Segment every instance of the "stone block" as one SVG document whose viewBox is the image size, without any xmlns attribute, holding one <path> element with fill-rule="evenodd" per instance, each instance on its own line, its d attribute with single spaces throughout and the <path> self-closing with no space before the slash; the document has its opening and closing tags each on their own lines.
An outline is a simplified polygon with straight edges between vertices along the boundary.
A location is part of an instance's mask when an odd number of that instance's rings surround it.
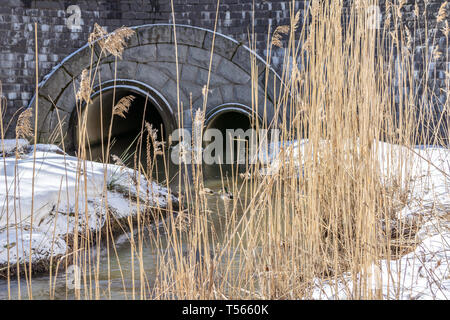
<svg viewBox="0 0 450 320">
<path fill-rule="evenodd" d="M 39 97 L 38 104 L 38 125 L 37 129 L 39 133 L 42 132 L 50 132 L 51 128 L 51 117 L 49 116 L 54 108 L 53 107 L 52 103 L 46 99 L 42 97 Z M 31 103 L 30 104 L 31 109 L 32 107 L 33 113 L 33 120 L 34 118 L 36 113 L 35 114 L 35 110 L 36 112 L 35 103 L 34 97 Z M 33 130 L 34 132 L 34 120 L 32 122 Z M 39 135 L 38 138 L 39 140 Z"/>
<path fill-rule="evenodd" d="M 210 65 L 211 52 L 204 49 L 202 49 L 194 47 L 189 47 L 188 60 L 190 64 L 198 66 L 203 68 L 209 71 Z M 216 71 L 218 68 L 223 58 L 218 55 L 214 54 L 213 53 L 213 58 L 211 67 L 211 71 Z"/>
<path fill-rule="evenodd" d="M 135 62 L 144 63 L 152 62 L 156 61 L 156 45 L 152 44 L 148 44 L 150 45 L 146 45 L 130 48 L 125 49 L 124 53 L 123 54 L 123 60 L 131 61 Z"/>
<path fill-rule="evenodd" d="M 232 60 L 235 63 L 245 70 L 249 73 L 251 72 L 252 59 L 255 59 L 256 63 L 256 65 L 258 68 L 258 75 L 262 73 L 265 69 L 266 65 L 264 61 L 253 53 L 252 51 L 249 51 L 249 48 L 245 46 L 241 45 L 237 50 Z"/>
<path fill-rule="evenodd" d="M 217 71 L 221 76 L 233 83 L 238 84 L 243 84 L 248 82 L 251 78 L 250 74 L 245 71 L 233 62 L 224 59 L 220 65 Z"/>
<path fill-rule="evenodd" d="M 208 91 L 207 101 L 206 99 L 207 112 L 209 110 L 225 103 L 223 98 L 221 92 L 220 88 L 210 88 Z M 204 103 L 204 99 L 203 94 L 202 96 L 197 99 L 197 100 L 193 102 L 193 109 L 195 110 L 199 108 L 203 108 Z"/>
<path fill-rule="evenodd" d="M 202 96 L 202 91 L 203 87 L 193 82 L 189 81 L 182 80 L 181 83 L 180 87 L 181 87 L 187 97 L 190 98 L 192 95 L 192 101 L 196 101 L 198 98 Z"/>
<path fill-rule="evenodd" d="M 176 36 L 177 44 L 182 44 L 190 46 L 193 46 L 201 48 L 203 46 L 203 42 L 205 37 L 206 31 L 198 28 L 195 28 L 183 26 L 177 26 L 175 30 L 176 30 Z"/>
<path fill-rule="evenodd" d="M 195 66 L 188 64 L 183 64 L 182 67 L 181 76 L 181 80 L 184 81 L 188 81 L 195 82 L 198 78 L 199 68 Z"/>
<path fill-rule="evenodd" d="M 73 132 L 69 128 L 71 113 L 66 112 L 62 110 L 55 109 L 54 111 L 49 114 L 50 127 L 51 129 L 49 133 L 53 141 L 48 141 L 48 143 L 58 144 L 62 142 L 63 138 L 67 136 L 72 136 Z"/>
<path fill-rule="evenodd" d="M 177 114 L 178 110 L 177 91 L 177 85 L 175 81 L 171 79 L 169 79 L 167 83 L 164 85 L 164 89 L 160 93 L 166 98 L 175 114 Z M 179 90 L 180 96 L 179 104 L 180 102 L 180 109 L 182 105 L 184 109 L 185 108 L 190 105 L 189 100 L 189 99 L 183 91 L 180 84 Z"/>
<path fill-rule="evenodd" d="M 165 43 L 172 43 L 173 35 L 173 30 L 172 26 L 160 26 L 156 25 L 154 26 L 144 26 L 137 29 L 137 33 L 139 40 L 140 45 L 150 44 Z"/>
<path fill-rule="evenodd" d="M 63 63 L 64 68 L 68 71 L 69 74 L 75 77 L 81 73 L 83 69 L 88 69 L 91 65 L 91 63 L 94 68 L 98 59 L 96 54 L 92 55 L 92 51 L 89 47 L 85 47 L 72 55 L 66 60 Z"/>
<path fill-rule="evenodd" d="M 274 71 L 269 69 L 267 72 L 262 73 L 259 77 L 259 83 L 260 87 L 264 90 L 265 89 L 267 85 L 267 92 L 268 98 L 271 102 L 275 104 L 275 101 L 278 99 L 279 95 L 284 93 L 283 91 L 285 90 L 283 86 L 282 87 L 282 82 L 280 78 L 276 75 Z"/>
<path fill-rule="evenodd" d="M 208 84 L 208 76 L 209 78 L 209 87 L 216 87 L 227 84 L 230 82 L 226 79 L 217 74 L 204 69 L 199 69 L 199 71 L 198 76 L 196 81 L 199 85 L 203 86 Z"/>
<path fill-rule="evenodd" d="M 164 84 L 169 80 L 169 76 L 168 76 L 155 66 L 151 65 L 143 64 L 138 64 L 135 80 L 140 81 L 158 90 L 163 88 Z"/>
<path fill-rule="evenodd" d="M 72 112 L 76 105 L 76 93 L 79 88 L 79 81 L 75 80 L 74 81 L 74 82 L 69 83 L 69 84 L 62 92 L 62 93 L 56 102 L 56 107 L 61 110 L 68 112 Z"/>
<path fill-rule="evenodd" d="M 175 81 L 177 81 L 177 65 L 176 63 L 168 62 L 159 62 L 152 65 L 158 69 L 160 73 L 163 73 Z M 178 70 L 180 76 L 183 65 L 182 64 L 178 64 Z"/>
<path fill-rule="evenodd" d="M 40 95 L 44 96 L 50 100 L 55 101 L 61 93 L 64 87 L 66 87 L 68 83 L 72 81 L 72 76 L 67 73 L 63 68 L 57 68 L 52 74 L 49 80 L 45 82 L 43 86 L 39 88 Z"/>
<path fill-rule="evenodd" d="M 93 82 L 93 87 L 95 87 L 104 82 L 110 80 L 114 78 L 114 76 L 113 72 L 111 68 L 111 64 L 105 63 L 99 65 L 97 70 L 94 75 L 95 75 L 95 79 Z"/>
<path fill-rule="evenodd" d="M 239 46 L 238 42 L 232 39 L 222 35 L 216 33 L 214 41 L 214 53 L 219 55 L 227 59 L 231 59 Z M 208 51 L 211 51 L 214 33 L 212 32 L 207 32 L 204 41 L 203 48 Z"/>
<path fill-rule="evenodd" d="M 182 63 L 186 62 L 188 51 L 188 47 L 184 45 L 179 45 L 177 46 L 177 50 L 175 50 L 175 46 L 172 44 L 157 44 L 157 61 L 160 62 L 176 62 L 178 58 L 178 63 Z"/>
<path fill-rule="evenodd" d="M 111 65 L 112 75 L 113 79 L 115 74 L 116 75 L 118 80 L 119 79 L 127 79 L 134 80 L 136 75 L 138 63 L 134 62 L 126 61 L 118 61 L 116 71 L 114 65 Z"/>
<path fill-rule="evenodd" d="M 236 102 L 234 87 L 234 85 L 225 85 L 220 87 L 222 97 L 224 98 L 224 103 L 231 103 Z"/>
</svg>

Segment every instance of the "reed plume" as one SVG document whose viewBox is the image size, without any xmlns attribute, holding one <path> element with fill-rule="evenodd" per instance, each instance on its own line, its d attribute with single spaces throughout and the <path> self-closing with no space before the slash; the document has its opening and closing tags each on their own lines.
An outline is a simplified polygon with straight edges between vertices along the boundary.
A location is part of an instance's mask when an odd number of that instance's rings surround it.
<svg viewBox="0 0 450 320">
<path fill-rule="evenodd" d="M 31 119 L 33 115 L 33 111 L 30 107 L 29 109 L 27 109 L 19 115 L 16 128 L 16 136 L 18 139 L 22 138 L 23 139 L 27 139 L 33 137 L 33 132 L 31 124 Z"/>
<path fill-rule="evenodd" d="M 164 141 L 159 141 L 158 136 L 158 130 L 154 128 L 153 127 L 151 123 L 145 122 L 145 126 L 148 133 L 147 140 L 147 145 L 152 145 L 154 153 L 154 155 L 159 155 L 163 154 Z M 146 157 L 150 158 L 149 155 L 149 151 Z"/>
<path fill-rule="evenodd" d="M 441 6 L 438 12 L 437 21 L 437 23 L 441 22 L 446 20 L 447 15 L 446 11 L 447 1 L 445 1 Z"/>
<path fill-rule="evenodd" d="M 93 30 L 89 36 L 88 41 L 90 45 L 99 40 L 104 38 L 107 34 L 107 31 L 102 27 L 96 23 L 95 22 Z"/>
<path fill-rule="evenodd" d="M 448 22 L 449 21 L 445 21 L 445 25 L 442 29 L 442 31 L 446 38 L 447 36 L 448 38 L 448 36 L 450 32 L 450 28 Z"/>
<path fill-rule="evenodd" d="M 300 12 L 299 10 L 296 14 L 292 23 L 292 32 L 294 32 L 298 29 L 300 18 Z"/>
<path fill-rule="evenodd" d="M 399 4 L 397 8 L 397 14 L 398 18 L 401 18 L 402 17 L 402 13 L 401 11 L 404 5 L 406 4 L 407 0 L 400 0 Z"/>
<path fill-rule="evenodd" d="M 85 68 L 82 72 L 81 78 L 80 87 L 76 94 L 76 100 L 79 101 L 84 101 L 87 103 L 85 104 L 90 104 L 92 102 L 91 99 L 92 87 L 91 89 L 89 71 Z"/>
<path fill-rule="evenodd" d="M 94 42 L 97 42 L 102 50 L 102 52 L 107 52 L 118 58 L 122 58 L 123 51 L 126 46 L 126 40 L 136 33 L 135 31 L 127 27 L 122 27 L 116 30 L 107 36 L 107 31 L 102 27 L 96 23 L 90 35 L 88 41 L 91 46 Z"/>
<path fill-rule="evenodd" d="M 272 44 L 278 47 L 282 48 L 283 46 L 281 41 L 282 39 L 283 34 L 285 35 L 289 33 L 290 27 L 287 25 L 282 25 L 284 26 L 279 26 L 276 28 L 272 38 Z"/>
<path fill-rule="evenodd" d="M 272 39 L 272 45 L 282 48 L 283 46 L 281 41 L 283 36 L 289 34 L 290 30 L 293 34 L 296 31 L 299 25 L 300 17 L 300 11 L 298 11 L 292 21 L 291 26 L 287 25 L 278 26 L 275 30 Z"/>
<path fill-rule="evenodd" d="M 433 56 L 434 60 L 439 60 L 441 58 L 442 54 L 443 53 L 439 51 L 439 47 L 436 47 L 433 51 Z"/>
<path fill-rule="evenodd" d="M 113 115 L 115 115 L 119 116 L 123 118 L 126 118 L 126 115 L 124 114 L 128 113 L 130 107 L 135 98 L 136 97 L 132 95 L 128 95 L 120 99 L 118 103 L 114 106 L 113 111 Z"/>
<path fill-rule="evenodd" d="M 135 34 L 135 31 L 127 27 L 121 27 L 109 35 L 106 39 L 102 39 L 98 41 L 99 44 L 103 51 L 105 51 L 121 59 L 124 50 L 126 46 L 126 40 Z"/>
</svg>

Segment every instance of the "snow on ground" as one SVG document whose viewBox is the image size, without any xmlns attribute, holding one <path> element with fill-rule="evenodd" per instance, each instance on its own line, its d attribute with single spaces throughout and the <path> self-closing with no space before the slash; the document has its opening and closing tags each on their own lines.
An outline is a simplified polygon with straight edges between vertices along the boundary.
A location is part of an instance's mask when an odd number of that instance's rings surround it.
<svg viewBox="0 0 450 320">
<path fill-rule="evenodd" d="M 450 150 L 445 148 L 429 147 L 417 147 L 411 151 L 401 147 L 384 144 L 380 152 L 380 164 L 386 173 L 387 167 L 386 150 L 404 154 L 412 163 L 409 175 L 410 179 L 409 184 L 410 195 L 406 206 L 398 213 L 399 217 L 409 220 L 423 219 L 421 227 L 416 236 L 419 244 L 415 250 L 398 260 L 392 261 L 382 260 L 377 268 L 381 271 L 381 289 L 385 298 L 390 299 L 450 299 L 450 164 Z"/>
<path fill-rule="evenodd" d="M 105 222 L 105 206 L 102 201 L 104 174 L 106 168 L 108 208 L 118 219 L 137 213 L 135 203 L 129 201 L 123 191 L 129 191 L 135 198 L 138 193 L 132 170 L 113 165 L 108 165 L 87 161 L 81 162 L 76 158 L 68 156 L 55 146 L 37 145 L 36 151 L 33 215 L 33 226 L 31 230 L 31 205 L 33 182 L 33 147 L 23 141 L 18 141 L 22 156 L 17 162 L 14 156 L 16 141 L 4 140 L 3 148 L 5 156 L 0 162 L 0 274 L 9 257 L 10 264 L 29 260 L 31 239 L 32 262 L 48 261 L 51 256 L 62 256 L 68 251 L 63 236 L 72 232 L 75 226 L 75 211 L 79 211 L 78 228 L 99 229 Z M 373 288 L 380 290 L 386 299 L 450 299 L 450 165 L 450 150 L 436 147 L 418 147 L 412 150 L 399 146 L 378 142 L 377 149 L 380 168 L 384 174 L 385 184 L 389 183 L 389 178 L 400 173 L 403 178 L 402 185 L 408 186 L 410 193 L 407 205 L 399 212 L 399 218 L 414 219 L 422 218 L 423 223 L 417 235 L 418 245 L 414 251 L 397 260 L 388 261 L 383 260 L 369 268 L 374 276 Z M 313 295 L 314 299 L 350 299 L 353 285 L 350 276 L 345 276 L 337 283 L 318 281 Z M 166 207 L 168 200 L 167 190 L 154 183 L 148 185 L 143 177 L 138 177 L 140 184 L 139 193 L 142 198 L 149 194 L 148 205 Z M 291 155 L 300 160 L 297 167 L 301 169 L 308 141 L 295 141 L 286 145 L 282 153 L 286 160 Z M 282 158 L 275 156 L 262 174 L 275 174 L 282 166 Z M 404 161 L 410 161 L 411 166 L 403 165 Z M 84 215 L 86 202 L 88 215 Z M 406 172 L 408 166 L 411 170 Z"/>
<path fill-rule="evenodd" d="M 384 184 L 390 183 L 390 177 L 400 176 L 402 180 L 401 185 L 409 189 L 410 193 L 407 205 L 398 214 L 400 219 L 404 218 L 408 221 L 421 219 L 423 223 L 417 235 L 417 240 L 419 244 L 415 250 L 399 259 L 390 261 L 383 260 L 369 268 L 373 281 L 373 290 L 380 289 L 385 299 L 450 299 L 450 293 L 450 149 L 442 148 L 421 146 L 411 149 L 404 147 L 380 142 L 376 142 L 380 169 Z M 353 285 L 350 275 L 346 275 L 337 284 L 331 281 L 323 282 L 317 280 L 313 296 L 314 299 L 345 299 L 352 298 L 351 294 Z M 291 159 L 298 159 L 296 167 L 301 168 L 304 162 L 308 140 L 291 143 L 284 148 L 278 157 L 261 173 L 265 175 L 274 175 L 282 168 L 283 161 Z"/>
<path fill-rule="evenodd" d="M 9 155 L 18 147 L 19 149 L 25 147 L 29 145 L 29 143 L 27 140 L 21 139 L 14 140 L 10 139 L 4 139 L 0 145 L 0 152 L 3 156 L 3 154 L 7 156 Z"/>
<path fill-rule="evenodd" d="M 130 199 L 141 198 L 141 205 L 163 208 L 167 206 L 169 199 L 168 190 L 153 182 L 148 184 L 144 177 L 127 168 L 88 161 L 81 161 L 77 158 L 69 156 L 56 146 L 46 145 L 31 146 L 25 141 L 19 141 L 20 157 L 17 161 L 15 157 L 16 140 L 4 140 L 5 157 L 0 160 L 0 275 L 8 261 L 12 265 L 30 260 L 30 242 L 33 263 L 45 263 L 52 256 L 60 256 L 67 253 L 67 245 L 64 239 L 64 235 L 73 233 L 77 223 L 79 230 L 100 230 L 106 221 L 106 207 L 118 219 L 137 214 L 136 202 Z M 105 175 L 107 183 L 107 207 L 104 202 L 104 179 Z M 36 151 L 34 170 L 33 169 L 35 147 Z M 174 197 L 170 196 L 173 203 L 177 201 Z"/>
</svg>

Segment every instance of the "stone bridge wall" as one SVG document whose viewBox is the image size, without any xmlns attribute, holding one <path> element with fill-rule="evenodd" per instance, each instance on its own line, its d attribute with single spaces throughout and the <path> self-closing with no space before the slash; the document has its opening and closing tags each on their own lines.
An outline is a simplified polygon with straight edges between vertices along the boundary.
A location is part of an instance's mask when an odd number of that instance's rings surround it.
<svg viewBox="0 0 450 320">
<path fill-rule="evenodd" d="M 167 23 L 172 21 L 170 0 L 5 0 L 1 0 L 0 13 L 0 79 L 3 89 L 3 94 L 8 98 L 8 107 L 5 120 L 9 121 L 18 109 L 27 106 L 33 96 L 35 79 L 34 44 L 34 23 L 38 22 L 39 52 L 39 69 L 40 80 L 68 55 L 84 45 L 95 21 L 111 31 L 123 25 L 132 26 L 157 23 Z M 252 25 L 254 9 L 255 31 L 257 35 L 257 48 L 260 55 L 265 55 L 267 29 L 270 23 L 274 26 L 288 24 L 290 1 L 274 0 L 221 0 L 217 30 L 239 41 L 247 43 L 248 33 Z M 216 0 L 174 0 L 175 19 L 177 24 L 184 24 L 213 29 L 216 10 Z M 445 71 L 450 69 L 449 64 L 444 61 L 448 47 L 441 31 L 435 25 L 437 12 L 443 0 L 430 0 L 428 9 L 429 15 L 429 36 L 435 36 L 444 54 L 442 58 L 432 64 L 430 72 L 436 72 L 437 81 L 435 88 L 436 96 L 442 100 L 446 95 L 441 89 L 445 87 Z M 413 26 L 415 0 L 408 0 L 403 8 L 405 15 L 405 23 Z M 275 69 L 280 68 L 282 63 L 282 50 L 275 50 L 272 59 Z M 310 1 L 305 0 L 298 0 L 295 10 L 301 10 L 303 15 Z M 421 23 L 418 33 L 423 35 L 426 26 Z M 417 0 L 420 8 L 423 13 L 423 0 Z M 7 136 L 11 136 L 14 123 L 14 118 Z"/>
</svg>

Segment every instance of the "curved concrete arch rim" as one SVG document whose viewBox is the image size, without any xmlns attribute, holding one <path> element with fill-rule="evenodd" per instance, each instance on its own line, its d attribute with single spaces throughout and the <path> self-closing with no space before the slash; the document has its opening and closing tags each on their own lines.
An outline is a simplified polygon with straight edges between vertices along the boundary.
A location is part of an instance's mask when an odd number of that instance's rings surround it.
<svg viewBox="0 0 450 320">
<path fill-rule="evenodd" d="M 281 78 L 275 70 L 271 66 L 267 64 L 265 60 L 253 50 L 249 48 L 245 45 L 228 36 L 223 34 L 209 29 L 181 24 L 175 24 L 175 28 L 180 27 L 189 28 L 207 32 L 223 38 L 238 45 L 243 47 L 256 57 L 261 62 L 281 81 Z M 86 44 L 63 59 L 59 64 L 55 66 L 49 74 L 48 73 L 44 78 L 38 85 L 40 87 L 44 86 L 58 70 L 58 69 L 63 68 L 70 76 L 75 77 L 68 70 L 64 68 L 64 64 L 75 56 L 79 53 L 86 49 L 90 47 L 90 43 L 86 43 Z M 173 27 L 174 24 L 146 24 L 142 25 L 130 27 L 131 29 L 136 30 L 143 28 L 158 27 Z M 34 101 L 36 97 L 35 94 L 29 103 L 28 108 L 33 107 Z M 47 100 L 49 100 L 44 96 L 38 95 Z"/>
<path fill-rule="evenodd" d="M 157 109 L 162 118 L 165 127 L 167 131 L 166 134 L 176 129 L 176 119 L 168 102 L 157 90 L 146 84 L 136 80 L 120 79 L 107 81 L 93 88 L 93 92 L 90 98 L 93 100 L 100 95 L 100 94 L 113 89 L 126 89 L 128 90 L 144 96 L 148 98 L 148 102 L 153 104 Z M 75 134 L 77 129 L 75 112 L 71 117 L 70 122 L 72 125 L 72 134 Z M 84 102 L 81 112 L 83 112 L 86 106 Z"/>
<path fill-rule="evenodd" d="M 262 71 L 258 73 L 259 81 L 261 86 L 264 78 L 263 74 L 266 70 L 281 85 L 283 85 L 281 78 L 273 68 L 269 65 L 255 52 L 243 44 L 226 35 L 203 28 L 193 26 L 178 24 L 148 24 L 130 27 L 136 31 L 134 38 L 129 44 L 128 49 L 138 48 L 142 46 L 164 44 L 175 46 L 173 27 L 184 31 L 177 32 L 177 39 L 180 33 L 178 45 L 185 46 L 191 46 L 185 41 L 191 41 L 188 39 L 199 39 L 192 46 L 207 51 L 212 41 L 212 37 L 226 39 L 221 45 L 222 50 L 214 51 L 215 55 L 234 63 L 250 76 L 251 72 L 250 67 L 246 62 L 242 62 L 242 54 L 248 54 L 258 60 L 258 64 Z M 54 107 L 70 113 L 69 119 L 73 118 L 73 111 L 76 109 L 67 109 L 58 104 L 59 100 L 64 93 L 68 86 L 76 80 L 87 62 L 85 58 L 88 51 L 92 50 L 94 57 L 93 63 L 100 62 L 100 55 L 97 47 L 93 48 L 93 44 L 87 43 L 82 47 L 75 51 L 64 59 L 56 66 L 52 70 L 39 84 L 39 88 L 44 89 L 39 91 L 38 98 L 35 93 L 27 108 L 34 108 L 37 99 L 54 106 L 49 111 L 41 114 L 40 118 L 48 117 Z M 59 88 L 53 91 L 53 96 L 46 96 L 47 88 L 53 86 L 53 82 L 58 81 L 60 74 L 64 74 L 67 82 L 60 82 Z M 144 84 L 146 94 L 150 92 L 157 97 L 160 96 L 158 89 L 152 88 L 152 83 Z M 126 76 L 116 80 L 123 80 L 129 83 L 133 82 L 132 78 Z M 223 107 L 225 102 L 229 106 L 228 101 L 222 101 L 215 109 Z M 162 110 L 161 115 L 166 116 L 168 110 Z M 268 95 L 268 98 L 271 102 L 271 96 L 274 92 Z M 71 126 L 68 129 L 70 132 L 73 122 L 69 122 Z M 197 30 L 201 31 L 200 33 L 188 30 Z M 230 97 L 233 103 L 235 97 Z M 150 36 L 145 34 L 150 31 Z M 163 105 L 167 106 L 167 100 Z M 173 119 L 172 113 L 170 118 Z"/>
<path fill-rule="evenodd" d="M 243 104 L 239 103 L 226 103 L 221 105 L 217 106 L 208 112 L 205 116 L 205 127 L 208 128 L 213 121 L 220 115 L 225 113 L 234 112 L 242 114 L 247 116 L 251 118 L 256 116 L 261 123 L 262 119 L 260 115 L 249 107 Z"/>
</svg>

